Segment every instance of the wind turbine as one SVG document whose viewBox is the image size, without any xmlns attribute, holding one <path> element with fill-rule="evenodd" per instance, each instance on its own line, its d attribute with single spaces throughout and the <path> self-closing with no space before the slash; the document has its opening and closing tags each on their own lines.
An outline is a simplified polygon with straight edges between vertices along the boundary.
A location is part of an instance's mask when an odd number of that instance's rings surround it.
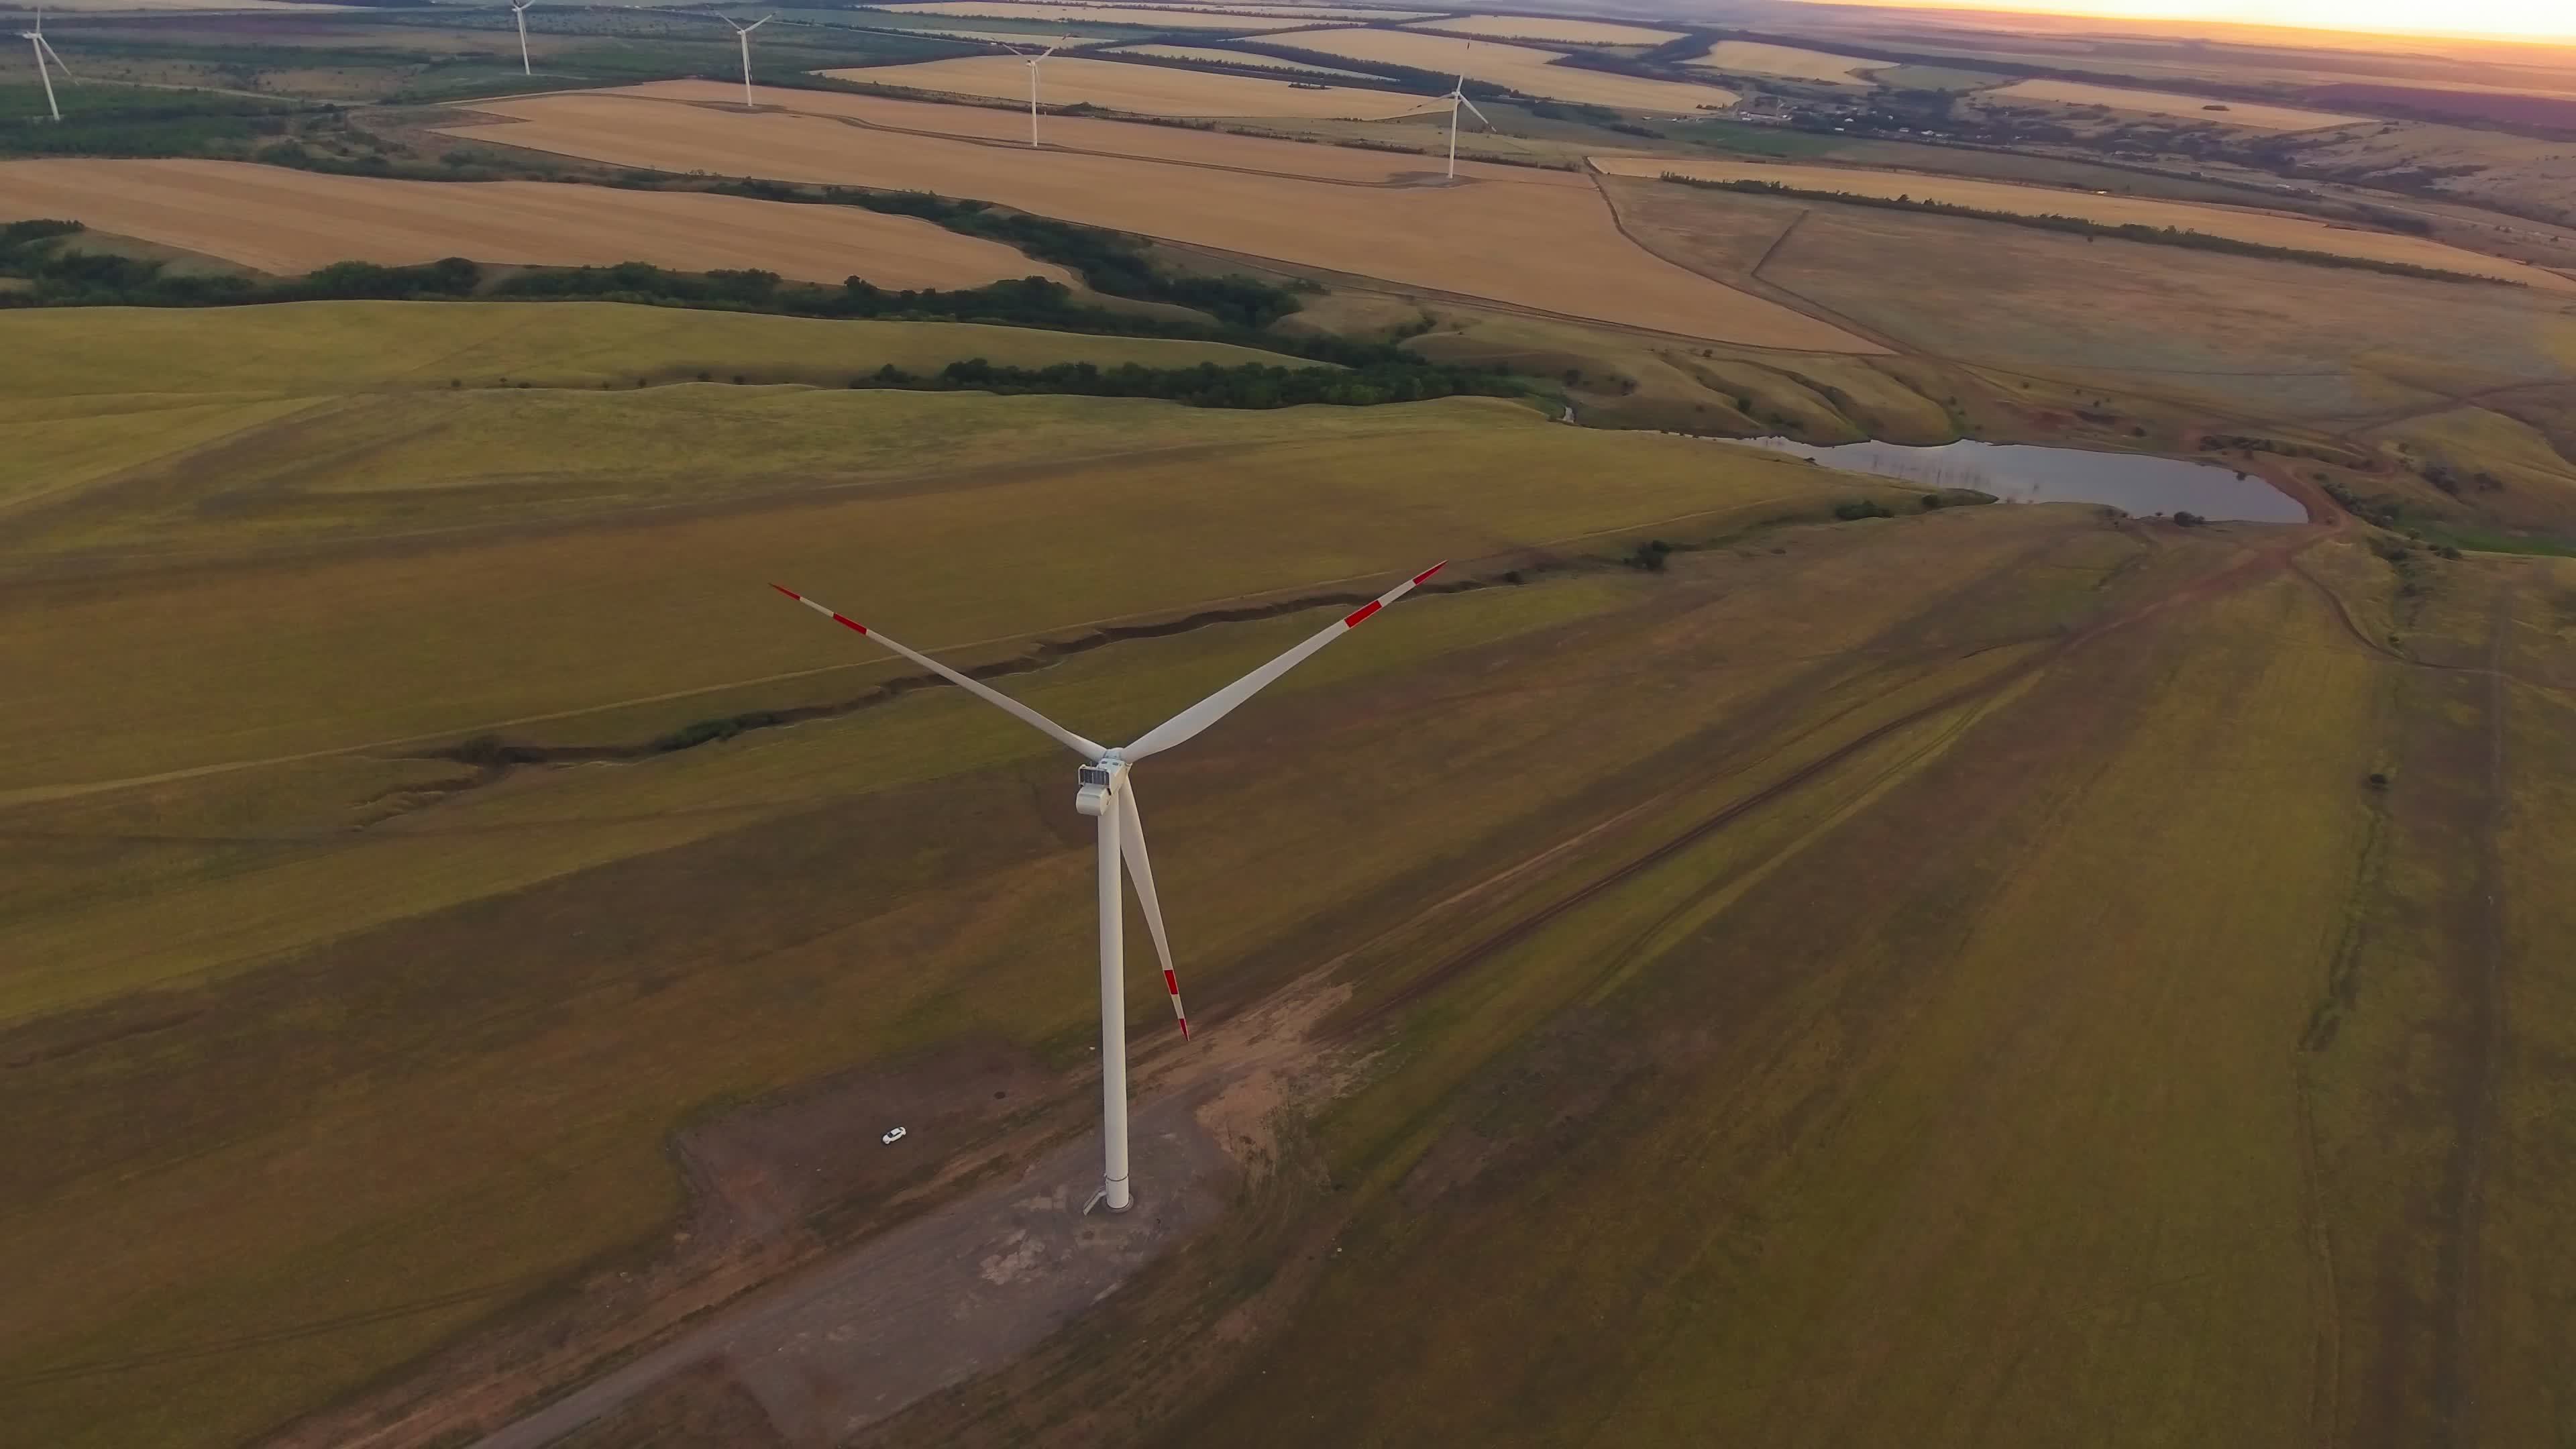
<svg viewBox="0 0 2576 1449">
<path fill-rule="evenodd" d="M 1074 42 L 1075 38 L 1069 34 L 1059 42 L 1033 54 L 1005 42 L 993 42 L 1015 55 L 1023 57 L 1029 73 L 1030 143 L 1033 148 L 1038 147 L 1039 87 L 1039 73 L 1041 62 L 1061 48 Z"/>
<path fill-rule="evenodd" d="M 752 89 L 751 66 L 748 47 L 748 36 L 752 32 L 776 17 L 766 16 L 746 27 L 728 17 L 722 17 L 736 32 L 741 49 L 742 67 L 746 109 L 754 108 Z"/>
<path fill-rule="evenodd" d="M 71 73 L 51 44 L 44 37 L 41 30 L 42 10 L 36 12 L 34 28 L 26 32 L 20 32 L 20 38 L 30 41 L 52 120 L 58 123 L 62 120 L 47 64 L 49 56 L 53 66 L 62 69 L 68 80 Z"/>
<path fill-rule="evenodd" d="M 779 592 L 923 667 L 1042 732 L 1082 757 L 1075 808 L 1097 819 L 1097 885 L 1104 1135 L 1104 1182 L 1100 1198 L 1112 1212 L 1131 1206 L 1126 1088 L 1126 1025 L 1124 1004 L 1122 862 L 1133 875 L 1135 891 L 1154 942 L 1171 1002 L 1185 1039 L 1188 1032 L 1131 775 L 1133 763 L 1194 738 L 1292 668 L 1438 573 L 1445 561 L 1415 575 L 1243 677 L 1199 701 L 1123 747 L 1107 747 L 1068 730 L 1020 702 L 785 587 L 772 584 Z"/>
<path fill-rule="evenodd" d="M 519 44 L 522 52 L 523 68 L 523 75 L 533 75 L 530 67 L 524 14 L 534 0 L 513 0 L 510 6 L 517 24 Z"/>
<path fill-rule="evenodd" d="M 1459 112 L 1461 107 L 1476 114 L 1479 120 L 1488 130 L 1492 129 L 1491 122 L 1466 96 L 1463 90 L 1465 62 L 1462 57 L 1462 67 L 1451 92 L 1442 98 L 1450 102 L 1451 118 L 1446 178 L 1454 181 L 1457 146 L 1460 121 Z M 1465 47 L 1468 54 L 1472 53 L 1472 41 Z"/>
</svg>

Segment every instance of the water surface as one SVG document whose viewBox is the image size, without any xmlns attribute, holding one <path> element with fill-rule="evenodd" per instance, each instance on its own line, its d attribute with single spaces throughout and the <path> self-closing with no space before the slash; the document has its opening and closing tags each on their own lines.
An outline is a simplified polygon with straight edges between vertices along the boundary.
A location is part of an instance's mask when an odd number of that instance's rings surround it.
<svg viewBox="0 0 2576 1449">
<path fill-rule="evenodd" d="M 2307 514 L 2298 502 L 2262 480 L 2224 466 L 2145 455 L 1963 440 L 1927 448 L 1870 441 L 1821 447 L 1776 437 L 1743 440 L 1753 445 L 1805 457 L 1830 466 L 1884 476 L 1926 486 L 1974 489 L 2010 502 L 2082 502 L 2108 505 L 2136 515 L 2149 516 L 2188 512 L 2207 519 L 2281 523 L 2305 522 Z"/>
</svg>

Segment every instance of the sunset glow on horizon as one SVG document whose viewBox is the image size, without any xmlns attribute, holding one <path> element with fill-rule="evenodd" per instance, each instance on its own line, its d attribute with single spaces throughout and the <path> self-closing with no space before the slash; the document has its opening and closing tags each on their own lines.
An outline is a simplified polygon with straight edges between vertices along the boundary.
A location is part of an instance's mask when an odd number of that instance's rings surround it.
<svg viewBox="0 0 2576 1449">
<path fill-rule="evenodd" d="M 2433 6 L 2421 0 L 1852 0 L 1912 8 L 2011 11 L 2120 20 L 2151 20 L 2284 27 L 2359 33 L 2413 34 L 2576 43 L 2576 4 L 2565 0 L 2452 0 Z"/>
</svg>

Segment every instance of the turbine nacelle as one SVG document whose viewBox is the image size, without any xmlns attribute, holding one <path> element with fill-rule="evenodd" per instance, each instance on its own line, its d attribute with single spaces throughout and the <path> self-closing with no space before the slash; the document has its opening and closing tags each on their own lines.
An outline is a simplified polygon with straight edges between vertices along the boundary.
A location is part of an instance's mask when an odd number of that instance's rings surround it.
<svg viewBox="0 0 2576 1449">
<path fill-rule="evenodd" d="M 1127 772 L 1128 765 L 1113 751 L 1094 763 L 1079 768 L 1076 810 L 1086 817 L 1098 817 L 1104 813 Z"/>
</svg>

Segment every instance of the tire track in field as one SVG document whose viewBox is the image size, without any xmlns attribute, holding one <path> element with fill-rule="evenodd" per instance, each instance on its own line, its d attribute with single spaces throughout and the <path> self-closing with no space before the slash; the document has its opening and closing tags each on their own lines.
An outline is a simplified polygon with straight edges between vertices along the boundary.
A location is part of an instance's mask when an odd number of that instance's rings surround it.
<svg viewBox="0 0 2576 1449">
<path fill-rule="evenodd" d="M 2161 598 L 2083 627 L 2029 658 L 1961 686 L 1875 726 L 1774 781 L 1685 826 L 1632 859 L 1535 912 L 1482 935 L 1361 1012 L 1329 1029 L 1331 1039 L 1342 1040 L 1417 1002 L 1498 953 L 1524 941 L 1577 908 L 1659 866 L 1757 810 L 1791 796 L 1892 737 L 2007 688 L 2103 636 L 2167 611 L 2232 591 L 2284 567 L 2292 553 L 2315 540 L 2307 536 L 2247 555 L 2208 576 L 2183 584 Z M 1585 832 L 1587 836 L 1629 816 L 1623 815 Z"/>
<path fill-rule="evenodd" d="M 1586 168 L 1597 195 L 1619 234 L 1640 251 L 1710 282 L 1822 322 L 1894 356 L 1922 355 L 1939 360 L 1954 360 L 1905 344 L 1896 338 L 1792 290 L 1761 278 L 1760 271 L 1804 223 L 1810 211 L 1801 210 L 1772 240 L 1758 260 L 1740 275 L 1732 276 L 1653 247 L 1633 230 L 1606 185 L 1606 174 Z"/>
<path fill-rule="evenodd" d="M 1543 907 L 1477 939 L 1339 1026 L 1332 1034 L 1338 1038 L 1355 1034 L 1414 1004 L 1500 952 L 1524 942 L 1565 915 L 1679 855 L 1751 813 L 1789 797 L 1887 739 L 1989 693 L 2037 665 L 2038 660 L 1954 690 L 1867 731 L 1764 786 L 1681 828 L 1638 856 Z M 2058 658 L 2062 650 L 2051 650 L 2042 660 Z"/>
<path fill-rule="evenodd" d="M 2484 1299 L 2483 1221 L 2496 1092 L 2506 1029 L 2503 972 L 2502 872 L 2499 842 L 2509 801 L 2506 791 L 2506 675 L 2502 667 L 2516 590 L 2501 585 L 2490 616 L 2486 671 L 2484 787 L 2486 796 L 2472 883 L 2478 898 L 2469 1052 L 2455 1108 L 2459 1139 L 2450 1187 L 2452 1228 L 2445 1238 L 2436 1281 L 2445 1300 L 2438 1314 L 2433 1377 L 2434 1407 L 2447 1444 L 2467 1449 L 2480 1444 L 2477 1347 Z"/>
<path fill-rule="evenodd" d="M 1711 281 L 1832 325 L 1883 348 L 1890 356 L 1923 360 L 1955 367 L 2002 391 L 1995 378 L 2060 385 L 2067 380 L 2055 374 L 2029 371 L 2009 363 L 1966 356 L 1892 334 L 1795 289 L 1760 275 L 1813 213 L 1813 208 L 1802 209 L 1743 275 L 1730 277 L 1649 245 L 1634 233 L 1604 187 L 1601 194 L 1621 235 L 1644 251 Z M 2122 390 L 2131 375 L 2213 378 L 2342 377 L 2343 372 L 2285 372 L 2277 369 L 2253 370 L 2150 368 L 2125 367 L 2114 369 L 2076 369 L 2082 372 L 2105 372 L 2121 380 L 2104 386 L 2110 391 Z M 2206 413 L 2249 427 L 2271 425 L 2272 420 L 2194 399 L 2191 404 Z M 1897 377 L 1897 383 L 1936 402 L 1915 385 Z"/>
</svg>

